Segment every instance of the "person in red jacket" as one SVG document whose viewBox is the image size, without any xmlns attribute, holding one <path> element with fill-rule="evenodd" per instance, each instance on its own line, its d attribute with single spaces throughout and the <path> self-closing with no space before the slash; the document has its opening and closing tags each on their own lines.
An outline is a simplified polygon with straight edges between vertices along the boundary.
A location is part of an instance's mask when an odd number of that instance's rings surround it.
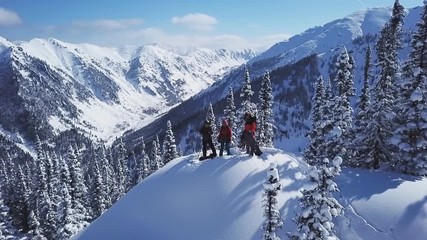
<svg viewBox="0 0 427 240">
<path fill-rule="evenodd" d="M 230 145 L 232 137 L 232 131 L 226 119 L 223 119 L 221 128 L 218 136 L 218 140 L 221 144 L 220 147 L 220 151 L 219 156 L 222 156 L 223 154 L 224 146 L 225 146 L 227 153 L 227 155 L 231 155 L 230 149 Z"/>
<path fill-rule="evenodd" d="M 256 127 L 256 118 L 250 113 L 246 113 L 245 116 L 245 122 L 243 135 L 244 139 L 244 143 L 246 147 L 246 153 L 251 155 L 252 157 L 256 149 L 255 135 Z"/>
</svg>

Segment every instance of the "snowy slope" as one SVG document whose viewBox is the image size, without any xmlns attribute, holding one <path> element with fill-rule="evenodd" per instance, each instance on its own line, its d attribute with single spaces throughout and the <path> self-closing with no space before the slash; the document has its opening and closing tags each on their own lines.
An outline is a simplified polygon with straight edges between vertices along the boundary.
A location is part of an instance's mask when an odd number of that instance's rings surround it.
<svg viewBox="0 0 427 240">
<path fill-rule="evenodd" d="M 232 240 L 261 239 L 263 219 L 261 204 L 262 200 L 263 184 L 267 176 L 266 170 L 270 162 L 277 162 L 282 186 L 278 203 L 285 227 L 278 233 L 284 240 L 286 232 L 294 231 L 295 226 L 291 219 L 295 216 L 295 211 L 299 211 L 297 197 L 306 180 L 304 176 L 307 165 L 279 150 L 271 149 L 264 149 L 265 153 L 260 157 L 249 157 L 245 155 L 225 156 L 202 162 L 194 161 L 196 154 L 174 160 L 138 185 L 87 228 L 73 239 L 129 239 L 172 240 L 212 239 Z M 398 174 L 363 170 L 345 169 L 337 181 L 341 190 L 337 197 L 345 208 L 345 215 L 336 220 L 338 236 L 342 239 L 405 239 L 420 240 L 425 239 L 427 229 L 427 201 L 426 197 L 427 179 L 419 179 Z"/>
</svg>

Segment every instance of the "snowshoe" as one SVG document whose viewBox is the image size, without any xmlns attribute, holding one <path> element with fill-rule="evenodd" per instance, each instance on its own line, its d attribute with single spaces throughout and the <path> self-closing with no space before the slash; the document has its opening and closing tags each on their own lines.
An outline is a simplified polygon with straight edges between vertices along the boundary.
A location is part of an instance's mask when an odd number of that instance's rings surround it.
<svg viewBox="0 0 427 240">
<path fill-rule="evenodd" d="M 199 159 L 200 161 L 208 159 L 211 159 L 215 157 L 216 155 L 215 156 L 212 152 L 211 154 L 207 156 L 203 156 L 199 157 Z"/>
</svg>

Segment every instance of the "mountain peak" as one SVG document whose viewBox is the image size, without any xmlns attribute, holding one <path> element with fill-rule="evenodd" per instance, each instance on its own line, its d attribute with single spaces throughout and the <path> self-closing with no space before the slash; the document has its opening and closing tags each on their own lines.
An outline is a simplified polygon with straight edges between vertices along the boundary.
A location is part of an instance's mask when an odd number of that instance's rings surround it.
<svg viewBox="0 0 427 240">
<path fill-rule="evenodd" d="M 357 38 L 365 35 L 378 33 L 391 16 L 391 7 L 376 7 L 359 11 L 337 20 L 325 24 L 321 26 L 314 27 L 292 37 L 287 41 L 279 42 L 263 53 L 254 58 L 249 61 L 250 64 L 265 59 L 276 58 L 276 63 L 274 68 L 296 62 L 301 59 L 312 54 L 321 54 L 330 51 L 338 46 L 346 44 Z M 414 26 L 414 21 L 418 21 L 421 8 L 417 7 L 412 9 L 407 10 L 407 15 L 405 21 L 405 26 Z"/>
</svg>

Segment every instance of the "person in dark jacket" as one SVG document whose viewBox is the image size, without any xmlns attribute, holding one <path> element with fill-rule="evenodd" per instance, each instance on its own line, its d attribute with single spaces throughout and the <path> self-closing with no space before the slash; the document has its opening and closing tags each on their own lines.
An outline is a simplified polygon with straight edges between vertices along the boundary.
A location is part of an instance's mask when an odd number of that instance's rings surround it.
<svg viewBox="0 0 427 240">
<path fill-rule="evenodd" d="M 228 126 L 228 122 L 225 118 L 222 122 L 222 127 L 221 125 L 220 131 L 218 137 L 218 141 L 221 143 L 219 156 L 222 156 L 223 154 L 224 146 L 225 146 L 227 153 L 227 155 L 231 155 L 230 149 L 230 145 L 232 137 L 232 131 L 229 125 Z"/>
<path fill-rule="evenodd" d="M 210 148 L 211 148 L 213 157 L 217 156 L 216 151 L 214 145 L 212 141 L 212 136 L 213 132 L 211 127 L 210 126 L 209 121 L 205 120 L 204 125 L 200 128 L 199 132 L 201 133 L 202 137 L 202 147 L 203 157 L 206 157 L 208 144 Z"/>
<path fill-rule="evenodd" d="M 245 116 L 245 122 L 244 129 L 243 133 L 244 143 L 246 147 L 246 153 L 251 155 L 252 157 L 256 149 L 255 133 L 256 129 L 256 118 L 250 113 L 246 113 Z"/>
</svg>

